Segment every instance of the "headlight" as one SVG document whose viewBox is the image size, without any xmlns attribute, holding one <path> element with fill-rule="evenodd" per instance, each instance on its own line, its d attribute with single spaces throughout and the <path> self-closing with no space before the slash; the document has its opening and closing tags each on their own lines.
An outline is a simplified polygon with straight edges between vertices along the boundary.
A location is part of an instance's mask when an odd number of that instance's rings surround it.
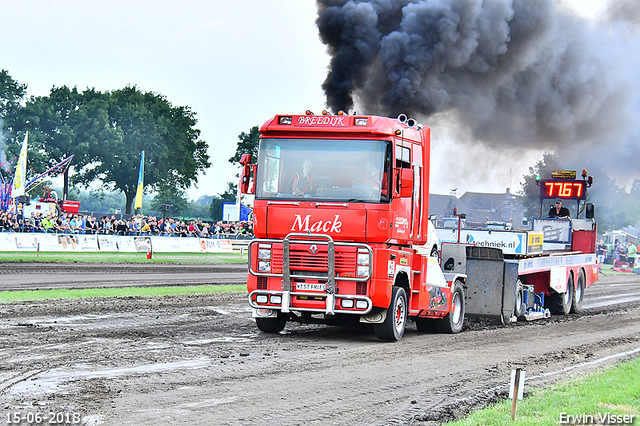
<svg viewBox="0 0 640 426">
<path fill-rule="evenodd" d="M 356 303 L 356 308 L 359 309 L 367 309 L 368 305 L 368 302 L 364 300 L 358 300 Z"/>
<path fill-rule="evenodd" d="M 273 304 L 281 304 L 282 302 L 282 297 L 278 295 L 274 295 L 270 296 L 270 303 Z"/>
<path fill-rule="evenodd" d="M 354 301 L 350 299 L 342 299 L 341 304 L 342 308 L 349 309 L 353 308 L 354 304 Z"/>
<path fill-rule="evenodd" d="M 269 261 L 259 261 L 258 264 L 258 272 L 270 272 L 271 269 Z"/>
<path fill-rule="evenodd" d="M 259 249 L 258 252 L 258 259 L 266 260 L 270 260 L 271 256 L 271 250 L 269 249 Z"/>
<path fill-rule="evenodd" d="M 360 265 L 369 265 L 370 263 L 370 258 L 368 253 L 358 253 L 357 260 L 357 264 Z"/>
<path fill-rule="evenodd" d="M 361 277 L 365 277 L 369 275 L 369 266 L 358 266 L 357 269 L 357 275 Z"/>
<path fill-rule="evenodd" d="M 265 304 L 268 302 L 268 298 L 267 295 L 257 295 L 256 298 L 256 302 L 258 303 Z"/>
</svg>

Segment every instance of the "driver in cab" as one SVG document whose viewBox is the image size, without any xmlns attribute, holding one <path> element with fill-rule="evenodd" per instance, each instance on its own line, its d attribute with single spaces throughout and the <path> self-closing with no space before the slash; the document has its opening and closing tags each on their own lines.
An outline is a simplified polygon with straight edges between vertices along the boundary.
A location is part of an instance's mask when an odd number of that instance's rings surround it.
<svg viewBox="0 0 640 426">
<path fill-rule="evenodd" d="M 556 199 L 555 204 L 556 205 L 552 205 L 549 211 L 548 217 L 551 218 L 570 219 L 570 212 L 567 208 L 562 206 L 562 199 Z"/>
<path fill-rule="evenodd" d="M 306 194 L 310 194 L 314 191 L 313 181 L 313 177 L 311 174 L 312 168 L 312 164 L 310 160 L 305 160 L 302 164 L 302 172 L 300 173 L 296 172 L 289 184 L 290 189 L 290 193 L 295 196 L 302 196 Z"/>
</svg>

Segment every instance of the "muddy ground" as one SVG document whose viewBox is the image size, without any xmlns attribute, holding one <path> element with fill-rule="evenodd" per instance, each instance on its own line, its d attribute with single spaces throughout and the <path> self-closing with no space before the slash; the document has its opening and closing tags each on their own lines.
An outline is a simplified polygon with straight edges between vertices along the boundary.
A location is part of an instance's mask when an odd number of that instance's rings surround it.
<svg viewBox="0 0 640 426">
<path fill-rule="evenodd" d="M 455 335 L 423 334 L 411 322 L 401 342 L 391 343 L 378 341 L 370 328 L 349 329 L 316 325 L 288 324 L 284 332 L 273 336 L 257 331 L 244 295 L 171 297 L 56 301 L 0 305 L 0 402 L 2 421 L 11 424 L 43 424 L 26 421 L 41 412 L 47 420 L 58 413 L 68 413 L 65 421 L 77 413 L 78 425 L 245 425 L 249 424 L 296 425 L 437 425 L 504 397 L 512 368 L 518 366 L 527 370 L 527 387 L 544 386 L 562 377 L 581 374 L 640 354 L 640 277 L 632 274 L 602 276 L 600 281 L 586 291 L 584 314 L 502 326 L 485 321 L 467 321 L 463 332 Z M 185 270 L 180 270 L 173 279 L 177 284 Z"/>
</svg>

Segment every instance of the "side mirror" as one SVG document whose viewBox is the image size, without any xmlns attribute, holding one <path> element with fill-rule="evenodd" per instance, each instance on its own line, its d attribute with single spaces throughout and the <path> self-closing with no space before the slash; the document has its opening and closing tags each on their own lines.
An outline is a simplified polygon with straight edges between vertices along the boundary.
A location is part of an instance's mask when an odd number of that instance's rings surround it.
<svg viewBox="0 0 640 426">
<path fill-rule="evenodd" d="M 587 203 L 586 206 L 586 210 L 585 215 L 587 219 L 593 219 L 595 216 L 595 207 L 593 203 Z"/>
<path fill-rule="evenodd" d="M 240 163 L 242 166 L 239 183 L 240 193 L 245 194 L 254 193 L 249 191 L 249 186 L 252 168 L 249 164 L 251 160 L 251 154 L 244 154 L 241 156 Z"/>
</svg>

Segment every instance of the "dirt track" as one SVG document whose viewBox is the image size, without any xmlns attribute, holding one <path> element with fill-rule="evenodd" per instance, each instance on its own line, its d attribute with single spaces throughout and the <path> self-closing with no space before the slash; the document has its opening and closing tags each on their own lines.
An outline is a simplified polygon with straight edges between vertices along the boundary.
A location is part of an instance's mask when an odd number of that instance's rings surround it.
<svg viewBox="0 0 640 426">
<path fill-rule="evenodd" d="M 437 424 L 504 396 L 512 367 L 521 366 L 527 370 L 528 386 L 540 386 L 568 374 L 576 374 L 640 354 L 640 276 L 608 275 L 586 291 L 586 314 L 504 326 L 469 321 L 458 335 L 420 334 L 412 323 L 400 343 L 379 342 L 370 329 L 348 329 L 311 325 L 289 325 L 283 334 L 269 335 L 258 332 L 253 322 L 244 295 L 111 299 L 26 303 L 0 306 L 0 399 L 4 415 L 18 413 L 80 412 L 84 424 L 119 425 L 167 424 L 209 425 L 284 424 L 338 425 L 368 424 Z M 589 365 L 572 367 L 624 352 L 628 354 Z M 567 372 L 550 374 L 568 368 Z"/>
</svg>

